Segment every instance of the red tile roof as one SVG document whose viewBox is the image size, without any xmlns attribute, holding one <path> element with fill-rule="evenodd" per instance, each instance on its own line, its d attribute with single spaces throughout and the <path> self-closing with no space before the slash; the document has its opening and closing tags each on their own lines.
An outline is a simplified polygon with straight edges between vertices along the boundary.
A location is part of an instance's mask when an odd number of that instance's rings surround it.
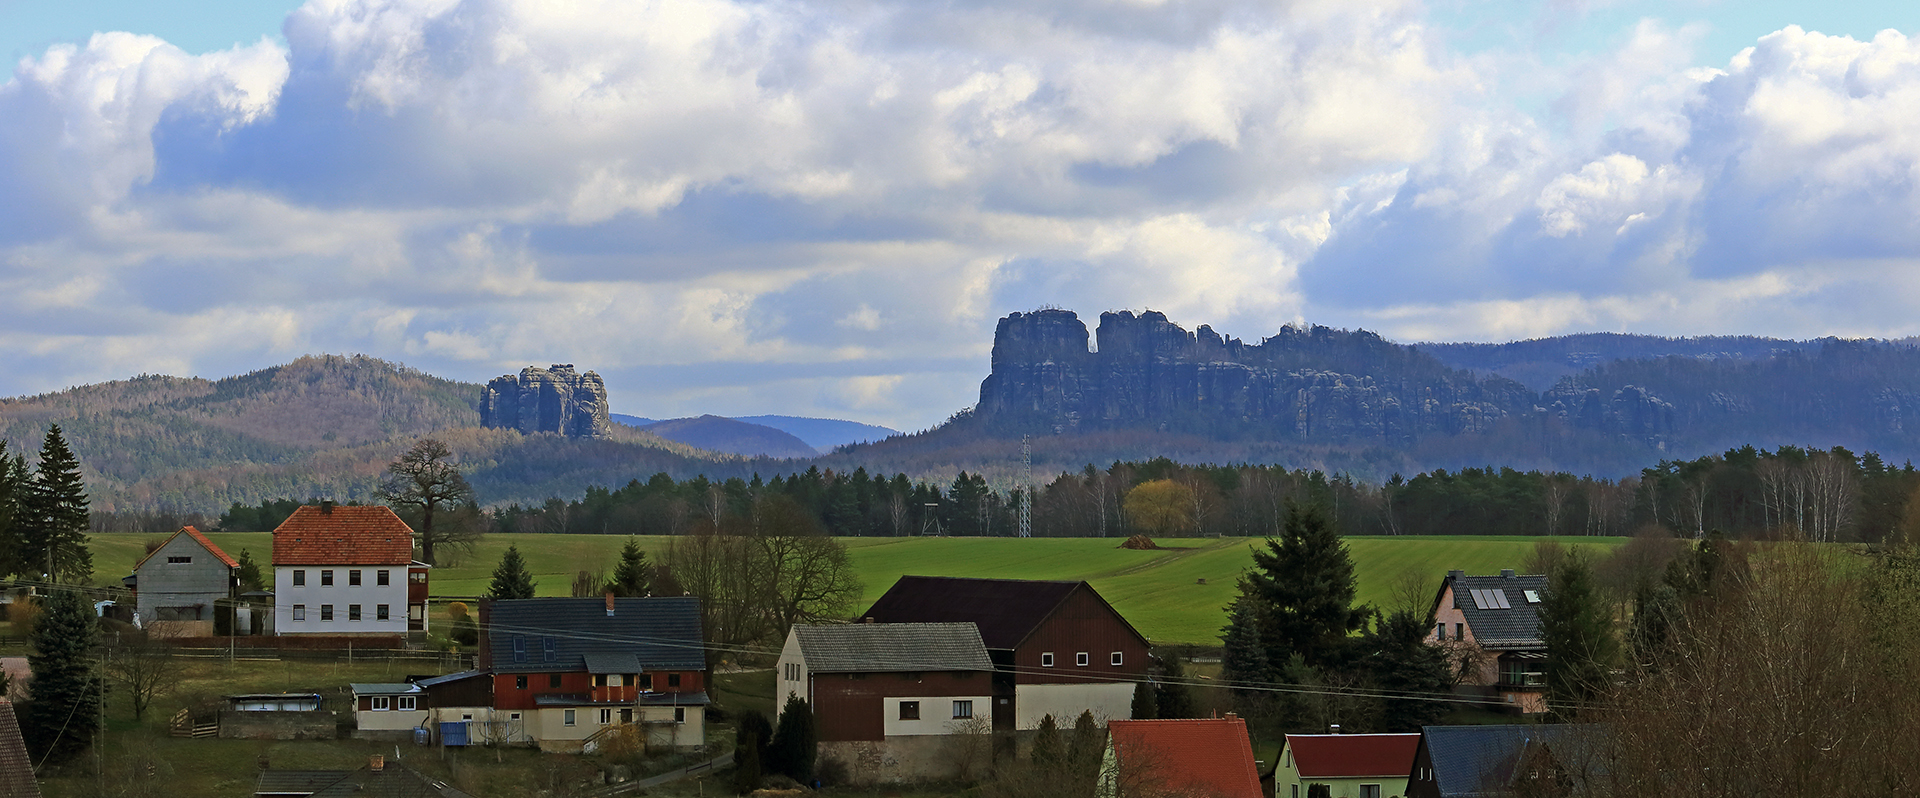
<svg viewBox="0 0 1920 798">
<path fill-rule="evenodd" d="M 1345 778 L 1377 776 L 1386 777 L 1405 777 L 1410 774 L 1420 738 L 1418 733 L 1399 734 L 1287 735 L 1285 744 L 1292 749 L 1295 767 L 1302 777 Z"/>
<path fill-rule="evenodd" d="M 1137 777 L 1157 782 L 1156 787 L 1175 794 L 1202 794 L 1224 798 L 1263 798 L 1259 775 L 1244 720 L 1236 717 L 1208 719 L 1112 720 L 1109 724 L 1112 744 L 1117 750 L 1124 782 L 1129 767 L 1146 768 Z M 1121 793 L 1129 788 L 1123 783 Z"/>
<path fill-rule="evenodd" d="M 13 712 L 12 704 L 0 697 L 0 796 L 27 798 L 37 798 L 41 795 L 34 777 L 31 762 Z"/>
<path fill-rule="evenodd" d="M 329 509 L 311 505 L 300 507 L 274 531 L 273 565 L 406 565 L 412 562 L 412 530 L 386 506 L 333 506 Z"/>
<path fill-rule="evenodd" d="M 181 534 L 187 534 L 229 568 L 238 568 L 238 562 L 205 537 L 196 527 L 189 525 L 177 531 L 152 552 L 150 552 L 137 563 L 133 570 L 138 571 L 152 555 L 162 548 L 175 537 Z"/>
</svg>

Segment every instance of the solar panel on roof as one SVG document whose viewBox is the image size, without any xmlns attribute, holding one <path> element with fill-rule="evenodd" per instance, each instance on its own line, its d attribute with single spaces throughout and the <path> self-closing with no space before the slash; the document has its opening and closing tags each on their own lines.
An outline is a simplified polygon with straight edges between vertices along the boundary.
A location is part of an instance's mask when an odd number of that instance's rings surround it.
<svg viewBox="0 0 1920 798">
<path fill-rule="evenodd" d="M 1493 603 L 1487 595 L 1487 591 L 1483 589 L 1471 589 L 1471 596 L 1477 608 L 1482 610 L 1493 609 Z"/>
<path fill-rule="evenodd" d="M 1511 606 L 1503 589 L 1489 589 L 1490 596 L 1496 601 L 1498 609 L 1511 609 Z"/>
</svg>

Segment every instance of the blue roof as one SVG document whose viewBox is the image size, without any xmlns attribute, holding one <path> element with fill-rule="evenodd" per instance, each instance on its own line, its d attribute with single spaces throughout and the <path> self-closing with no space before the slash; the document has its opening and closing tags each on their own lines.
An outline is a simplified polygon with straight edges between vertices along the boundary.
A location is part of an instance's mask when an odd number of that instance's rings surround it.
<svg viewBox="0 0 1920 798">
<path fill-rule="evenodd" d="M 1610 772 L 1602 746 L 1601 726 L 1590 724 L 1517 724 L 1474 726 L 1427 726 L 1422 731 L 1440 796 L 1490 796 L 1510 794 L 1517 766 L 1531 754 L 1544 750 L 1554 762 L 1577 781 Z"/>
<path fill-rule="evenodd" d="M 486 649 L 493 671 L 506 673 L 586 670 L 588 654 L 598 661 L 606 657 L 630 656 L 644 670 L 702 670 L 706 667 L 699 598 L 683 596 L 616 598 L 613 611 L 608 613 L 605 598 L 545 598 L 494 601 L 488 604 Z"/>
</svg>

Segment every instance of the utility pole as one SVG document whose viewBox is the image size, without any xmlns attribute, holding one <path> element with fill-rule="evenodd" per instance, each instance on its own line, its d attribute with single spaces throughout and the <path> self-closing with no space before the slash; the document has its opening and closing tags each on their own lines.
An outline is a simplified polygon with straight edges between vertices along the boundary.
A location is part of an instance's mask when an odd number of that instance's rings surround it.
<svg viewBox="0 0 1920 798">
<path fill-rule="evenodd" d="M 1023 469 L 1021 483 L 1021 499 L 1018 512 L 1018 536 L 1022 538 L 1031 537 L 1031 511 L 1032 501 L 1031 451 L 1029 437 L 1023 434 L 1022 443 Z"/>
</svg>

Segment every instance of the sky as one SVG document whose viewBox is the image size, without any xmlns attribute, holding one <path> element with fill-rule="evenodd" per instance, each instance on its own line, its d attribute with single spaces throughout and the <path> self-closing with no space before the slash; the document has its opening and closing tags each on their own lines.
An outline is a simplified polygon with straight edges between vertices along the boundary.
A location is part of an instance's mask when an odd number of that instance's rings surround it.
<svg viewBox="0 0 1920 798">
<path fill-rule="evenodd" d="M 470 382 L 555 362 L 602 374 L 615 411 L 644 416 L 791 414 L 925 429 L 975 401 L 999 317 L 1040 307 L 1068 308 L 1093 325 L 1103 310 L 1151 310 L 1251 341 L 1301 322 L 1373 330 L 1395 340 L 1502 341 L 1579 332 L 1906 337 L 1920 328 L 1920 37 L 1920 4 L 1552 0 L 624 0 L 0 1 L 0 52 L 12 66 L 0 88 L 0 397 L 145 374 L 230 376 L 316 353 L 367 354 Z"/>
</svg>

